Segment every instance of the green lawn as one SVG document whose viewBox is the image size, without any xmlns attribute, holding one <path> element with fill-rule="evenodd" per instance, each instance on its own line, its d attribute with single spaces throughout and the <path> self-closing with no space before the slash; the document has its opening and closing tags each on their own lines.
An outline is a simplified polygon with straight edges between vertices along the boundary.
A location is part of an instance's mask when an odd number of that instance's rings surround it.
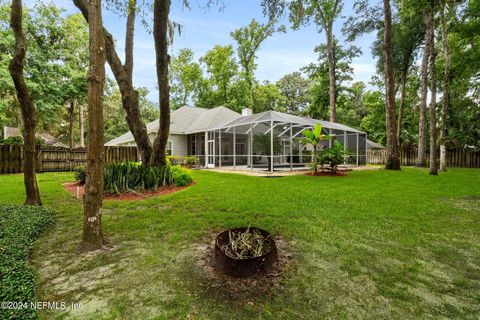
<svg viewBox="0 0 480 320">
<path fill-rule="evenodd" d="M 478 319 L 480 315 L 480 170 L 453 169 L 436 177 L 429 176 L 425 170 L 403 168 L 402 172 L 372 171 L 353 172 L 347 177 L 319 177 L 297 176 L 274 179 L 195 171 L 196 185 L 173 195 L 130 202 L 106 201 L 103 222 L 105 232 L 115 247 L 110 251 L 80 255 L 76 250 L 81 236 L 82 203 L 63 190 L 62 183 L 70 181 L 72 174 L 39 174 L 38 178 L 44 203 L 58 212 L 57 225 L 34 246 L 33 263 L 38 272 L 37 301 L 65 301 L 83 304 L 82 309 L 68 312 L 56 311 L 41 311 L 41 318 L 118 319 L 277 319 L 365 318 L 374 319 L 463 318 Z M 281 277 L 281 285 L 270 293 L 249 297 L 239 296 L 234 298 L 221 286 L 208 283 L 204 269 L 197 264 L 198 248 L 194 245 L 220 228 L 254 225 L 270 231 L 285 239 L 287 248 L 295 257 Z M 0 175 L 0 203 L 21 203 L 23 199 L 22 175 Z"/>
</svg>

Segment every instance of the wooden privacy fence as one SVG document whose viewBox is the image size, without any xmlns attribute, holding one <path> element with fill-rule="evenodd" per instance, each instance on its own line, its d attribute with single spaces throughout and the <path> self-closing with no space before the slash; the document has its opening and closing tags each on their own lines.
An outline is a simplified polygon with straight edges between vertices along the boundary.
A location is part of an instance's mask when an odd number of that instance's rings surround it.
<svg viewBox="0 0 480 320">
<path fill-rule="evenodd" d="M 452 149 L 447 149 L 447 165 L 451 167 L 480 168 L 480 151 L 474 151 L 469 149 L 457 148 Z M 367 164 L 385 164 L 387 155 L 386 149 L 372 149 L 367 151 Z M 401 165 L 406 166 L 411 166 L 415 165 L 417 156 L 417 149 L 410 148 L 406 149 L 402 148 L 400 151 L 400 155 Z M 427 163 L 429 158 L 427 153 Z"/>
<path fill-rule="evenodd" d="M 71 171 L 78 166 L 86 165 L 87 158 L 86 153 L 86 149 L 76 149 L 72 150 L 59 147 L 37 147 L 37 172 Z M 19 173 L 23 171 L 22 145 L 0 145 L 0 173 Z M 137 147 L 117 147 L 109 146 L 105 148 L 104 159 L 106 163 L 113 163 L 127 161 L 138 161 Z"/>
</svg>

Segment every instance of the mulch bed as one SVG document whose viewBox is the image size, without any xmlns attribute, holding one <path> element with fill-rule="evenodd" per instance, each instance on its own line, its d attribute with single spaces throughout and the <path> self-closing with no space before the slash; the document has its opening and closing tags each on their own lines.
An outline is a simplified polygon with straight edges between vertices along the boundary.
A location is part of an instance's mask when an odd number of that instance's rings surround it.
<svg viewBox="0 0 480 320">
<path fill-rule="evenodd" d="M 138 191 L 119 194 L 109 195 L 104 195 L 103 199 L 108 200 L 118 200 L 123 201 L 136 200 L 140 200 L 151 197 L 170 194 L 187 188 L 194 184 L 190 184 L 192 185 L 179 187 L 177 186 L 168 186 L 159 188 L 154 191 Z M 74 182 L 76 183 L 65 183 L 64 186 L 65 189 L 79 199 L 83 199 L 84 191 L 85 186 L 82 184 Z"/>
<path fill-rule="evenodd" d="M 339 176 L 346 176 L 348 175 L 346 171 L 338 171 L 334 173 L 335 172 L 327 171 L 322 171 L 324 172 L 319 172 L 316 174 L 314 174 L 310 172 L 305 175 L 314 176 L 328 176 L 332 177 Z"/>
</svg>

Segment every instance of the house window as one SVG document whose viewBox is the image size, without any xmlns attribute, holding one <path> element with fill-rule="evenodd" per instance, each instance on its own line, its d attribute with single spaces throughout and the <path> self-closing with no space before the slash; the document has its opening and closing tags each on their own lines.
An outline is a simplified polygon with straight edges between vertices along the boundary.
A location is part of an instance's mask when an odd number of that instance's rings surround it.
<svg viewBox="0 0 480 320">
<path fill-rule="evenodd" d="M 168 156 L 171 156 L 173 151 L 173 145 L 171 140 L 170 139 L 167 143 L 166 152 Z"/>
</svg>

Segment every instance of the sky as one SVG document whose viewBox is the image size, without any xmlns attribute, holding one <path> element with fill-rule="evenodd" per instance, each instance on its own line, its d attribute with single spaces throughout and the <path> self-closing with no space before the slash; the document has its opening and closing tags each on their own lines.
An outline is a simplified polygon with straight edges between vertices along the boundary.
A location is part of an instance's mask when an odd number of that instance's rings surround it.
<svg viewBox="0 0 480 320">
<path fill-rule="evenodd" d="M 190 48 L 198 59 L 217 44 L 221 45 L 236 44 L 230 35 L 231 31 L 248 24 L 253 18 L 261 22 L 267 22 L 267 18 L 263 16 L 260 0 L 225 0 L 221 11 L 217 6 L 207 9 L 203 7 L 207 0 L 190 0 L 190 9 L 182 7 L 181 0 L 172 0 L 170 19 L 184 26 L 181 35 L 175 35 L 174 42 L 170 49 L 170 53 L 174 54 L 184 48 Z M 276 33 L 262 44 L 258 53 L 256 79 L 262 82 L 266 80 L 274 82 L 286 74 L 298 70 L 302 67 L 316 61 L 315 46 L 325 42 L 325 32 L 319 33 L 317 27 L 313 25 L 302 27 L 298 30 L 293 30 L 286 17 L 281 23 L 287 27 L 287 33 Z M 155 57 L 153 35 L 146 30 L 137 18 L 135 39 L 133 83 L 137 87 L 145 87 L 149 89 L 148 99 L 154 102 L 158 102 L 158 95 L 155 66 Z M 367 35 L 356 40 L 353 44 L 362 49 L 362 55 L 354 59 L 352 64 L 354 81 L 364 81 L 367 85 L 375 71 L 375 62 L 370 50 L 375 35 Z M 123 58 L 125 27 L 125 19 L 105 9 L 103 13 L 104 24 L 114 37 L 119 55 Z M 353 14 L 353 1 L 345 0 L 341 19 L 337 20 L 334 26 L 334 34 L 337 39 L 344 42 L 341 30 L 345 17 Z M 56 0 L 56 4 L 66 9 L 68 14 L 79 12 L 71 0 Z M 26 0 L 26 6 L 32 5 L 35 0 Z M 108 75 L 113 76 L 107 66 Z"/>
</svg>

